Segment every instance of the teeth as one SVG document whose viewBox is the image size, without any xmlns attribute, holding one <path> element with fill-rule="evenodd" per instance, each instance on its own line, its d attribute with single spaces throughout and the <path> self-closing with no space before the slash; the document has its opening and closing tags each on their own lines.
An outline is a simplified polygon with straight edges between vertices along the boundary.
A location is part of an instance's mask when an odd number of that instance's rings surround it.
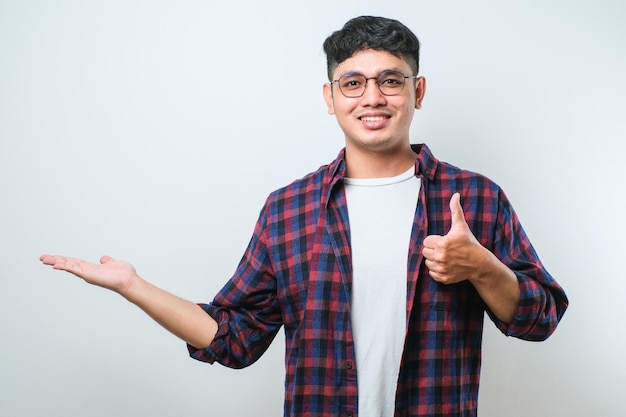
<svg viewBox="0 0 626 417">
<path fill-rule="evenodd" d="M 382 116 L 378 116 L 376 117 L 362 117 L 361 120 L 367 122 L 371 122 L 384 120 L 386 118 Z"/>
</svg>

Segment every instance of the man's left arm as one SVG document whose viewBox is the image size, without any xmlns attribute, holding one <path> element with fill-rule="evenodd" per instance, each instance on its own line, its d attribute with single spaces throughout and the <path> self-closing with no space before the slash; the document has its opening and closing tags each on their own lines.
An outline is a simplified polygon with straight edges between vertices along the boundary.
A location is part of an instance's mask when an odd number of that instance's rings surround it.
<svg viewBox="0 0 626 417">
<path fill-rule="evenodd" d="M 445 236 L 433 235 L 426 237 L 424 241 L 423 254 L 426 259 L 426 265 L 433 279 L 444 284 L 452 284 L 466 280 L 470 281 L 490 310 L 498 319 L 507 324 L 512 323 L 518 308 L 520 297 L 520 288 L 518 280 L 514 272 L 503 263 L 491 252 L 480 244 L 471 231 L 465 220 L 463 211 L 460 202 L 460 195 L 455 192 L 450 201 L 452 224 L 449 232 Z"/>
</svg>

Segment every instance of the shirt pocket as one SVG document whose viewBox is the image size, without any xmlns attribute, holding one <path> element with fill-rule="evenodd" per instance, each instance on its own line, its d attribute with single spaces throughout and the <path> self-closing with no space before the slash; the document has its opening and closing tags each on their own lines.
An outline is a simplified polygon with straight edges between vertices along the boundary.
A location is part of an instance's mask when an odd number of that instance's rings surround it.
<svg viewBox="0 0 626 417">
<path fill-rule="evenodd" d="M 430 286 L 430 300 L 428 305 L 427 322 L 428 336 L 431 340 L 429 344 L 435 344 L 437 349 L 446 349 L 458 347 L 459 331 L 459 321 L 461 318 L 459 312 L 460 301 L 459 297 L 461 288 L 457 284 L 447 285 L 441 284 L 434 281 Z"/>
</svg>

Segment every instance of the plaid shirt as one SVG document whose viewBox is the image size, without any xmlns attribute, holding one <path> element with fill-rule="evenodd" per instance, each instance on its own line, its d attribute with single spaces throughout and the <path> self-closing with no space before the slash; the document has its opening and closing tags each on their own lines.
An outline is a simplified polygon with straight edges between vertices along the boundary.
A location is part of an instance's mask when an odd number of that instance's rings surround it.
<svg viewBox="0 0 626 417">
<path fill-rule="evenodd" d="M 460 169 L 435 159 L 426 145 L 413 145 L 416 156 L 415 172 L 421 183 L 408 257 L 407 296 L 407 332 L 396 392 L 396 416 L 475 416 L 477 412 L 483 318 L 485 310 L 497 327 L 506 335 L 534 341 L 546 339 L 555 329 L 567 306 L 566 295 L 540 262 L 503 191 L 486 177 Z M 219 328 L 212 344 L 205 350 L 188 349 L 193 358 L 212 363 L 217 361 L 229 367 L 240 368 L 254 363 L 267 348 L 280 328 L 284 326 L 286 346 L 285 416 L 312 417 L 357 416 L 357 373 L 350 312 L 351 270 L 350 235 L 345 195 L 342 183 L 346 170 L 343 149 L 335 161 L 271 194 L 262 210 L 250 243 L 234 275 L 210 304 L 201 306 L 218 322 Z M 447 286 L 430 279 L 421 253 L 422 241 L 429 234 L 445 234 L 450 227 L 449 201 L 454 192 L 460 192 L 466 220 L 477 239 L 515 272 L 520 284 L 521 298 L 513 323 L 507 325 L 493 316 L 470 283 L 466 281 Z"/>
</svg>

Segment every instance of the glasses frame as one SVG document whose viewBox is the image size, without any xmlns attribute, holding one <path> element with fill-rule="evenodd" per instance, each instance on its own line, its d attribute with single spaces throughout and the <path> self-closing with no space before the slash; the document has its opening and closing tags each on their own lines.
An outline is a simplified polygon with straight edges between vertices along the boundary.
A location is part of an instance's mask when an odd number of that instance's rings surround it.
<svg viewBox="0 0 626 417">
<path fill-rule="evenodd" d="M 376 84 L 379 91 L 382 95 L 387 96 L 395 96 L 399 95 L 404 91 L 404 87 L 407 79 L 416 79 L 420 77 L 419 75 L 415 75 L 405 76 L 402 72 L 394 70 L 386 70 L 381 72 L 377 76 L 371 77 L 366 77 L 362 74 L 358 73 L 349 73 L 343 75 L 337 79 L 330 82 L 331 87 L 336 83 L 340 92 L 347 98 L 357 98 L 362 97 L 365 93 L 369 80 L 376 80 Z M 387 94 L 382 91 L 380 83 L 378 81 L 381 75 L 390 73 L 395 73 L 401 75 L 405 81 L 402 85 L 402 89 L 395 93 L 391 94 Z M 339 82 L 346 75 L 354 76 L 357 75 L 363 76 L 365 80 L 364 86 L 360 94 L 356 95 L 348 95 L 343 91 Z"/>
</svg>

